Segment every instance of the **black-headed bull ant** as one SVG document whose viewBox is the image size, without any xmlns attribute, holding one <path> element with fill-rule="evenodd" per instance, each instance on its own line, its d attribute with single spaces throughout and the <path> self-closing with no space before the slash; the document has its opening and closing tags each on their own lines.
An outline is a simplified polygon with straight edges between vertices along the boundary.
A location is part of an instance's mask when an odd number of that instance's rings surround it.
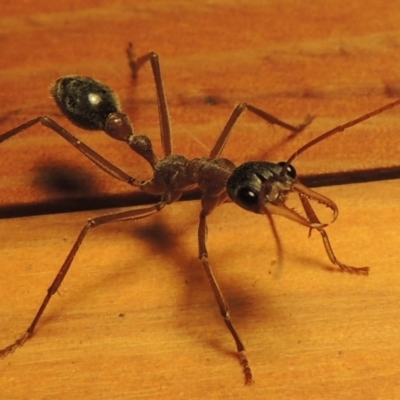
<svg viewBox="0 0 400 400">
<path fill-rule="evenodd" d="M 52 296 L 56 293 L 68 272 L 74 258 L 89 230 L 97 226 L 113 222 L 135 220 L 149 216 L 161 210 L 167 205 L 179 200 L 184 192 L 197 187 L 202 191 L 200 218 L 198 233 L 199 256 L 211 286 L 224 321 L 235 341 L 246 384 L 253 382 L 251 369 L 245 352 L 245 348 L 230 318 L 228 306 L 213 274 L 209 261 L 206 243 L 207 227 L 206 218 L 218 206 L 230 200 L 246 210 L 268 216 L 277 243 L 279 256 L 282 250 L 271 214 L 282 215 L 308 228 L 317 230 L 321 235 L 329 260 L 343 271 L 358 274 L 368 274 L 369 267 L 359 268 L 343 264 L 335 256 L 324 228 L 329 224 L 321 222 L 312 208 L 310 201 L 317 201 L 333 211 L 332 223 L 338 216 L 338 208 L 333 201 L 301 184 L 296 177 L 296 172 L 291 163 L 298 155 L 327 138 L 384 111 L 400 104 L 400 99 L 345 124 L 337 127 L 317 137 L 299 149 L 284 162 L 274 163 L 263 161 L 247 162 L 237 167 L 232 162 L 221 155 L 235 123 L 244 110 L 249 110 L 268 122 L 296 133 L 301 132 L 311 121 L 310 117 L 298 126 L 292 126 L 257 108 L 245 103 L 239 104 L 234 110 L 208 157 L 202 157 L 189 160 L 182 155 L 173 154 L 171 129 L 166 98 L 163 86 L 158 55 L 150 53 L 136 59 L 131 45 L 128 50 L 130 65 L 134 74 L 146 63 L 150 61 L 156 86 L 162 145 L 164 156 L 159 160 L 153 152 L 150 139 L 144 135 L 136 135 L 128 118 L 121 110 L 117 97 L 109 87 L 88 77 L 76 76 L 65 76 L 58 79 L 52 87 L 51 92 L 62 113 L 79 128 L 90 130 L 101 130 L 113 138 L 127 143 L 130 148 L 150 164 L 154 172 L 153 178 L 141 182 L 108 161 L 74 136 L 55 121 L 47 116 L 38 117 L 0 135 L 0 143 L 26 130 L 33 125 L 40 123 L 61 136 L 108 174 L 147 193 L 160 196 L 160 200 L 154 205 L 134 208 L 129 210 L 90 219 L 83 228 L 50 287 L 32 322 L 24 334 L 12 344 L 0 350 L 0 358 L 13 352 L 31 337 Z M 293 193 L 298 195 L 304 210 L 304 215 L 287 206 L 287 199 Z"/>
</svg>

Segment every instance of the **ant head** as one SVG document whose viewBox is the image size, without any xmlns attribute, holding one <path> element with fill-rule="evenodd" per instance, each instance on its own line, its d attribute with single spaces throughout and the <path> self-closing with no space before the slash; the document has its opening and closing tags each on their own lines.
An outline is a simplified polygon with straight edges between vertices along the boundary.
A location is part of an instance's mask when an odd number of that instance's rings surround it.
<svg viewBox="0 0 400 400">
<path fill-rule="evenodd" d="M 280 162 L 276 164 L 267 162 L 248 162 L 240 166 L 233 171 L 227 182 L 226 190 L 231 200 L 241 207 L 249 211 L 259 214 L 272 214 L 281 215 L 306 227 L 319 229 L 324 227 L 327 223 L 321 223 L 311 207 L 309 201 L 313 201 L 324 206 L 333 211 L 332 223 L 337 218 L 338 212 L 336 204 L 328 198 L 310 189 L 298 182 L 295 168 L 286 162 Z M 287 205 L 291 193 L 297 193 L 306 215 L 303 215 L 292 207 Z"/>
<path fill-rule="evenodd" d="M 248 162 L 241 165 L 234 170 L 228 180 L 227 185 L 227 192 L 232 201 L 243 208 L 254 213 L 265 214 L 263 203 L 279 204 L 283 202 L 286 194 L 292 190 L 292 186 L 296 181 L 296 171 L 294 167 L 284 162 L 276 164 L 268 162 Z"/>
<path fill-rule="evenodd" d="M 111 88 L 100 82 L 88 77 L 78 76 L 65 76 L 58 79 L 51 88 L 51 93 L 61 111 L 72 123 L 81 128 L 88 130 L 105 130 L 107 119 L 111 114 L 120 113 L 120 107 L 117 97 Z"/>
</svg>

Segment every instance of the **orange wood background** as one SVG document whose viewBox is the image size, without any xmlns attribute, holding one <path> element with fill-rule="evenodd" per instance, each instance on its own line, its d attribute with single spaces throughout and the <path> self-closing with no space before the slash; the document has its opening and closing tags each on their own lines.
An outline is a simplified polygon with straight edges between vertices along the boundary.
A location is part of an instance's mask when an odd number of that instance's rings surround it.
<svg viewBox="0 0 400 400">
<path fill-rule="evenodd" d="M 400 190 L 398 180 L 318 189 L 339 204 L 341 216 L 328 231 L 339 258 L 348 263 L 372 268 L 371 277 L 359 277 L 327 271 L 329 264 L 317 234 L 307 241 L 307 230 L 277 218 L 285 253 L 284 268 L 278 274 L 273 262 L 277 254 L 265 219 L 247 214 L 232 205 L 222 206 L 209 220 L 209 250 L 218 280 L 230 304 L 232 316 L 247 347 L 256 382 L 252 387 L 244 387 L 233 343 L 221 319 L 197 257 L 196 231 L 199 203 L 181 201 L 150 220 L 99 228 L 90 234 L 58 295 L 54 298 L 33 340 L 16 353 L 0 361 L 0 391 L 4 399 L 88 398 L 196 398 L 387 399 L 399 397 L 398 303 L 400 298 L 397 243 Z M 160 54 L 174 134 L 175 151 L 191 157 L 207 155 L 237 102 L 246 101 L 296 125 L 308 114 L 318 115 L 309 129 L 294 140 L 284 144 L 285 133 L 246 113 L 239 122 L 223 155 L 238 163 L 250 159 L 282 160 L 314 136 L 395 99 L 400 95 L 399 49 L 400 39 L 400 13 L 397 2 L 326 1 L 307 4 L 294 1 L 225 1 L 171 2 L 149 1 L 65 2 L 57 4 L 40 1 L 3 5 L 0 20 L 0 133 L 39 115 L 50 115 L 116 164 L 139 178 L 146 178 L 150 170 L 122 144 L 96 132 L 79 132 L 61 116 L 49 95 L 50 84 L 61 75 L 74 74 L 94 76 L 114 88 L 138 132 L 148 134 L 160 151 L 157 109 L 150 68 L 142 70 L 137 84 L 133 85 L 124 52 L 128 41 L 134 42 L 138 55 L 153 50 Z M 84 203 L 86 199 L 110 198 L 109 208 L 132 190 L 100 172 L 52 132 L 38 126 L 0 145 L 0 213 L 5 218 L 11 206 L 31 206 L 31 212 L 55 204 Z M 85 220 L 105 210 L 0 220 L 1 265 L 0 282 L 0 347 L 7 345 L 25 329 Z M 324 142 L 299 157 L 294 164 L 301 174 L 399 165 L 400 107 Z M 132 205 L 143 201 L 132 194 Z"/>
</svg>

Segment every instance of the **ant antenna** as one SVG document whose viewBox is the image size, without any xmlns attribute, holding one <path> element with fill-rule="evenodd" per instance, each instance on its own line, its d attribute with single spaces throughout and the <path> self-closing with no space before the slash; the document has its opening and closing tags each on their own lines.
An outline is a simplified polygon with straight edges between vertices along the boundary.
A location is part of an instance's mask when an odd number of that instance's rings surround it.
<svg viewBox="0 0 400 400">
<path fill-rule="evenodd" d="M 355 119 L 343 125 L 338 126 L 312 140 L 293 153 L 286 162 L 286 166 L 290 164 L 301 154 L 310 148 L 322 141 L 336 134 L 344 131 L 349 128 L 362 122 L 370 118 L 394 107 L 400 104 L 400 99 L 395 101 L 379 108 L 362 116 Z"/>
</svg>

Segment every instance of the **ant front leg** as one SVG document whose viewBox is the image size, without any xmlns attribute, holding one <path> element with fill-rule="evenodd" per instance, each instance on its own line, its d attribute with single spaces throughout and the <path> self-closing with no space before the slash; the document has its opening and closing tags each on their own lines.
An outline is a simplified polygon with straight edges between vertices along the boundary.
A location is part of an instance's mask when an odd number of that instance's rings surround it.
<svg viewBox="0 0 400 400">
<path fill-rule="evenodd" d="M 206 243 L 207 229 L 206 216 L 209 214 L 204 207 L 205 199 L 203 196 L 203 209 L 200 214 L 200 219 L 198 231 L 199 257 L 202 263 L 209 282 L 219 307 L 222 316 L 226 325 L 234 339 L 242 368 L 245 378 L 245 384 L 248 385 L 253 383 L 252 372 L 246 354 L 244 345 L 237 332 L 231 320 L 228 305 L 215 278 L 211 267 L 209 263 L 208 254 Z"/>
<path fill-rule="evenodd" d="M 147 217 L 159 211 L 165 206 L 166 202 L 161 200 L 159 203 L 145 208 L 138 208 L 113 214 L 104 215 L 89 220 L 86 225 L 82 229 L 68 255 L 48 290 L 46 295 L 35 316 L 25 333 L 12 344 L 0 350 L 0 358 L 4 357 L 13 352 L 19 347 L 20 347 L 30 338 L 31 338 L 37 325 L 46 309 L 51 298 L 58 290 L 66 276 L 74 259 L 84 240 L 89 230 L 98 226 L 114 222 L 131 221 Z"/>
<path fill-rule="evenodd" d="M 369 271 L 369 267 L 355 267 L 347 265 L 339 261 L 336 257 L 334 253 L 327 234 L 323 228 L 310 228 L 310 235 L 312 230 L 312 229 L 316 229 L 321 235 L 326 252 L 332 264 L 337 265 L 342 271 L 351 273 L 368 275 Z M 301 202 L 309 220 L 313 224 L 321 224 L 311 205 L 306 196 L 299 194 Z"/>
<path fill-rule="evenodd" d="M 307 116 L 303 122 L 297 126 L 293 126 L 284 122 L 260 109 L 246 103 L 241 103 L 236 106 L 213 148 L 210 153 L 210 159 L 219 158 L 227 142 L 233 128 L 235 124 L 240 116 L 246 109 L 273 125 L 276 125 L 281 127 L 292 132 L 293 135 L 297 134 L 304 130 L 312 121 L 314 117 L 312 116 Z"/>
</svg>

